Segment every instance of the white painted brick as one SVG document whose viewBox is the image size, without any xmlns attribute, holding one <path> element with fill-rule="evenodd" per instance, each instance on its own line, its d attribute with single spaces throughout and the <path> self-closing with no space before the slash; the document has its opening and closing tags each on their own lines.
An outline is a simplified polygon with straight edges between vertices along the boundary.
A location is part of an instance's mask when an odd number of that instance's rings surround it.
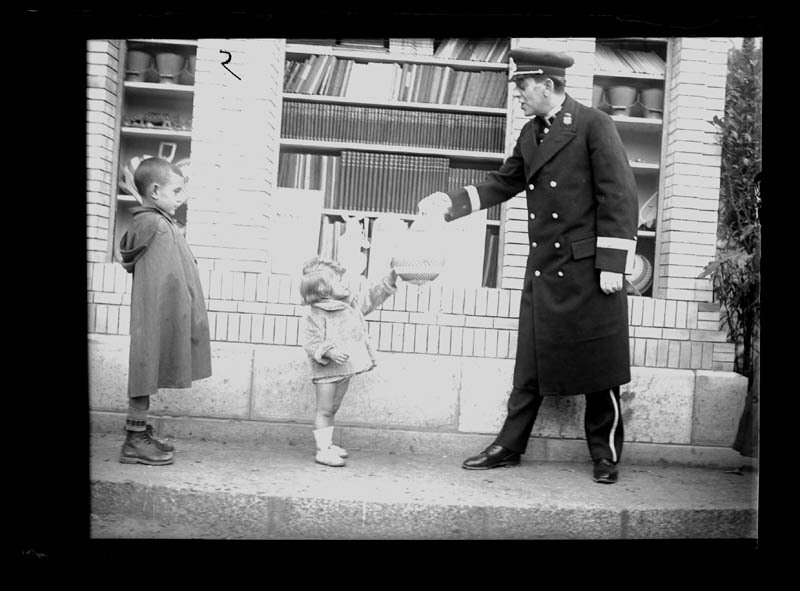
<svg viewBox="0 0 800 591">
<path fill-rule="evenodd" d="M 275 318 L 275 327 L 274 342 L 277 344 L 286 344 L 287 324 L 287 317 L 279 316 Z"/>
<path fill-rule="evenodd" d="M 493 328 L 495 319 L 490 317 L 482 316 L 465 316 L 465 320 L 464 327 L 472 327 Z"/>
<path fill-rule="evenodd" d="M 510 292 L 506 289 L 498 289 L 498 295 L 497 316 L 505 317 L 509 315 L 510 298 L 509 296 Z"/>
<path fill-rule="evenodd" d="M 391 349 L 392 337 L 392 324 L 384 322 L 380 322 L 380 326 L 379 349 L 382 350 L 387 351 Z"/>
<path fill-rule="evenodd" d="M 507 288 L 505 281 L 505 279 L 524 279 L 525 273 L 525 267 L 514 267 L 503 265 L 503 278 L 504 280 L 503 287 Z"/>
<path fill-rule="evenodd" d="M 464 297 L 463 312 L 464 314 L 473 315 L 476 313 L 475 308 L 476 288 L 464 288 Z"/>
<path fill-rule="evenodd" d="M 509 331 L 503 330 L 497 330 L 497 352 L 496 356 L 499 358 L 508 358 L 509 354 Z"/>
<path fill-rule="evenodd" d="M 464 329 L 459 327 L 453 327 L 451 333 L 451 355 L 462 355 L 463 351 L 463 333 Z"/>
<path fill-rule="evenodd" d="M 275 325 L 276 317 L 272 316 L 264 316 L 264 321 L 262 338 L 264 343 L 275 343 Z"/>
<path fill-rule="evenodd" d="M 503 277 L 501 282 L 503 290 L 520 290 L 524 287 L 524 282 L 522 278 L 513 278 Z"/>
<path fill-rule="evenodd" d="M 464 312 L 465 289 L 458 287 L 453 289 L 452 312 L 455 314 L 460 314 Z"/>
<path fill-rule="evenodd" d="M 402 324 L 396 323 L 392 323 L 392 330 L 391 351 L 403 351 L 404 326 Z"/>
<path fill-rule="evenodd" d="M 267 308 L 267 313 L 270 314 L 282 316 L 291 316 L 295 315 L 295 306 L 288 304 L 274 304 L 269 302 L 266 304 Z"/>
<path fill-rule="evenodd" d="M 448 326 L 440 326 L 439 329 L 439 333 L 438 350 L 440 354 L 450 355 L 451 349 L 452 329 Z"/>
<path fill-rule="evenodd" d="M 638 326 L 642 324 L 642 318 L 644 303 L 645 298 L 641 297 L 631 297 L 629 301 L 631 302 L 631 319 L 630 324 L 634 326 Z"/>
<path fill-rule="evenodd" d="M 528 233 L 526 232 L 514 232 L 506 231 L 505 238 L 505 242 L 509 244 L 522 244 L 527 245 L 529 244 Z"/>
<path fill-rule="evenodd" d="M 476 329 L 468 328 L 463 328 L 462 347 L 462 354 L 468 356 L 474 355 L 474 347 L 475 333 Z"/>
<path fill-rule="evenodd" d="M 297 345 L 299 336 L 299 318 L 295 317 L 288 317 L 286 320 L 286 339 L 285 341 L 287 345 Z"/>
<path fill-rule="evenodd" d="M 530 248 L 528 244 L 513 244 L 509 243 L 504 245 L 504 261 L 503 263 L 506 267 L 506 259 L 511 256 L 516 256 L 527 257 L 529 252 Z M 521 265 L 524 266 L 524 261 Z"/>
<path fill-rule="evenodd" d="M 413 352 L 424 353 L 427 351 L 427 327 L 423 326 L 417 326 L 413 341 Z"/>
<path fill-rule="evenodd" d="M 427 347 L 426 352 L 433 354 L 438 354 L 439 350 L 439 326 L 427 326 Z"/>
</svg>

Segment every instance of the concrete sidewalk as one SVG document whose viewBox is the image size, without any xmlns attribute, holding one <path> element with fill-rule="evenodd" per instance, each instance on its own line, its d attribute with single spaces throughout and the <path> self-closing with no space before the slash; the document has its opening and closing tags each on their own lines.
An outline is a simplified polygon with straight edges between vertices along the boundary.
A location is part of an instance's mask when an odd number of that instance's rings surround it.
<svg viewBox="0 0 800 591">
<path fill-rule="evenodd" d="M 96 432 L 91 434 L 91 536 L 97 538 L 320 539 L 625 539 L 680 538 L 756 538 L 757 525 L 757 473 L 714 468 L 621 464 L 619 483 L 605 486 L 591 481 L 591 463 L 523 460 L 519 467 L 470 472 L 460 467 L 465 455 L 417 453 L 352 448 L 346 468 L 320 466 L 313 461 L 312 444 L 221 442 L 196 438 L 175 440 L 176 458 L 174 465 L 161 467 L 120 464 L 118 458 L 123 434 Z"/>
</svg>

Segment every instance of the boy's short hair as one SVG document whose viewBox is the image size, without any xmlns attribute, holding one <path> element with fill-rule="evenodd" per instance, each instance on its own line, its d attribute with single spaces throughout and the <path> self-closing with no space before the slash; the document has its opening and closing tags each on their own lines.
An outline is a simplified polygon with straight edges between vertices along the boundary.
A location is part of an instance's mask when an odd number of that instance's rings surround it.
<svg viewBox="0 0 800 591">
<path fill-rule="evenodd" d="M 182 171 L 174 164 L 162 158 L 154 157 L 142 161 L 137 168 L 134 174 L 134 182 L 139 195 L 144 198 L 149 196 L 149 191 L 153 184 L 164 184 L 168 182 L 170 173 L 173 173 L 182 178 L 184 178 Z"/>
<path fill-rule="evenodd" d="M 303 265 L 302 274 L 299 289 L 304 304 L 310 305 L 322 300 L 331 296 L 332 291 L 331 279 L 335 276 L 342 277 L 346 271 L 344 267 L 336 261 L 322 257 L 317 256 L 309 260 Z"/>
</svg>

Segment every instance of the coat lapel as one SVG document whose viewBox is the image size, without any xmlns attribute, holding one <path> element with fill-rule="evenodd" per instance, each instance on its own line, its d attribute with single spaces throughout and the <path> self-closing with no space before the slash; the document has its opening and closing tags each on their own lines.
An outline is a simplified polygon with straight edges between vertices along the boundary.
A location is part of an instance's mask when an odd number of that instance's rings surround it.
<svg viewBox="0 0 800 591">
<path fill-rule="evenodd" d="M 562 107 L 545 138 L 540 145 L 536 146 L 534 135 L 533 126 L 530 126 L 530 132 L 527 139 L 532 156 L 528 173 L 529 178 L 533 177 L 542 166 L 576 137 L 577 117 L 578 104 L 567 95 Z"/>
</svg>

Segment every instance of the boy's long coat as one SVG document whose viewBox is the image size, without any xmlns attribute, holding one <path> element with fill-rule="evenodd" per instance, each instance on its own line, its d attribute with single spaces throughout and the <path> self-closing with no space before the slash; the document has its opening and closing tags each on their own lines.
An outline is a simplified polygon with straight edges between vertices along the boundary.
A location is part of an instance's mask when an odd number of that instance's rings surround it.
<svg viewBox="0 0 800 591">
<path fill-rule="evenodd" d="M 449 217 L 454 219 L 471 213 L 469 194 L 477 192 L 482 210 L 507 200 L 524 190 L 527 198 L 528 255 L 521 299 L 514 386 L 523 387 L 537 386 L 542 395 L 564 394 L 571 395 L 597 391 L 630 382 L 629 334 L 626 290 L 606 296 L 599 286 L 599 271 L 623 272 L 632 259 L 637 229 L 638 202 L 634 177 L 613 120 L 603 112 L 579 104 L 568 96 L 541 144 L 536 145 L 533 120 L 524 125 L 512 154 L 497 173 L 490 173 L 486 181 L 448 193 L 453 203 Z"/>
<path fill-rule="evenodd" d="M 208 319 L 196 262 L 186 241 L 173 220 L 156 208 L 148 207 L 133 208 L 133 227 L 121 238 L 120 249 L 123 267 L 133 274 L 130 327 L 129 396 L 134 397 L 155 394 L 158 388 L 189 388 L 192 381 L 211 376 L 210 337 Z"/>
</svg>

